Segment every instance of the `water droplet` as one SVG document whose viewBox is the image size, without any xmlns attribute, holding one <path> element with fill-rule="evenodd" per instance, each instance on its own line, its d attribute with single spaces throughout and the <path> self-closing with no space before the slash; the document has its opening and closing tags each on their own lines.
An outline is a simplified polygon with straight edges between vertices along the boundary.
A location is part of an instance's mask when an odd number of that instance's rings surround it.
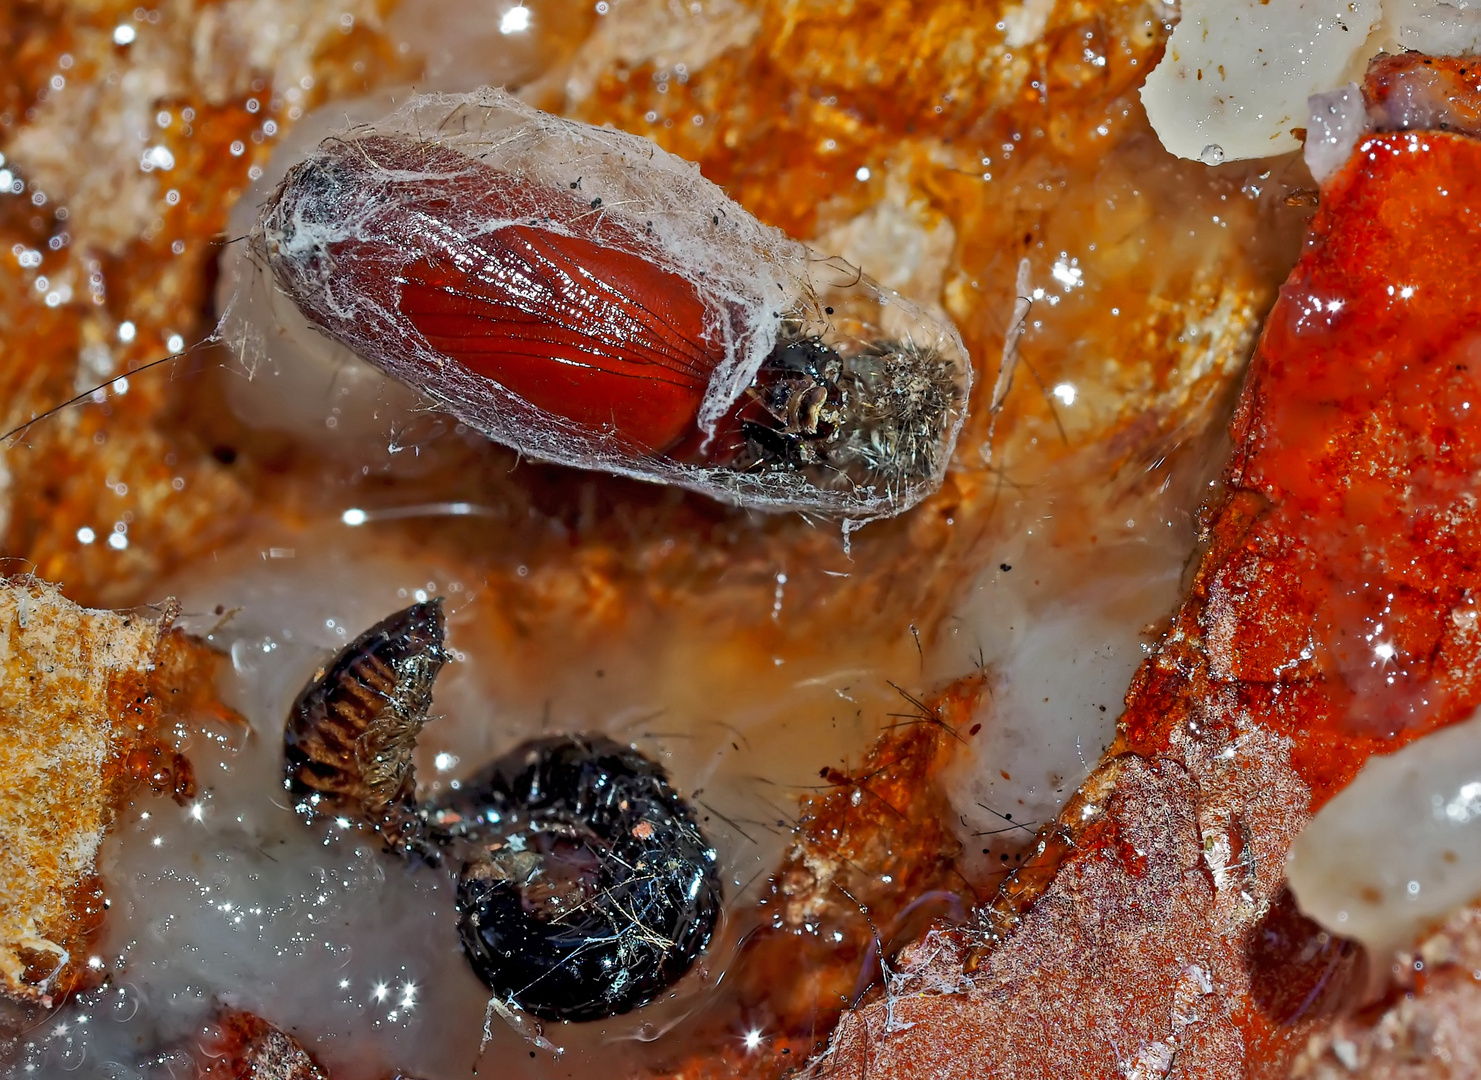
<svg viewBox="0 0 1481 1080">
<path fill-rule="evenodd" d="M 1208 144 L 1202 151 L 1199 157 L 1200 161 L 1207 165 L 1213 166 L 1221 164 L 1225 159 L 1225 153 L 1222 147 L 1217 144 Z"/>
</svg>

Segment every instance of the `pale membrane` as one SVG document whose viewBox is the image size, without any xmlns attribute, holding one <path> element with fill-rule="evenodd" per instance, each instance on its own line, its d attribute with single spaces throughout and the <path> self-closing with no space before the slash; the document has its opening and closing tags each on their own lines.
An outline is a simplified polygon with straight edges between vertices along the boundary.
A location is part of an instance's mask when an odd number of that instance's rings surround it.
<svg viewBox="0 0 1481 1080">
<path fill-rule="evenodd" d="M 1423 51 L 1442 56 L 1475 52 L 1481 40 L 1481 11 L 1466 0 L 1289 0 L 1267 3 L 1256 0 L 1186 0 L 1162 61 L 1148 77 L 1140 95 L 1149 118 L 1164 146 L 1175 155 L 1211 164 L 1287 153 L 1301 146 L 1298 129 L 1325 130 L 1328 100 L 1307 105 L 1312 95 L 1323 95 L 1360 80 L 1369 60 L 1380 52 Z"/>
<path fill-rule="evenodd" d="M 1481 715 L 1467 721 L 1436 732 L 1392 754 L 1371 758 L 1354 780 L 1321 809 L 1293 845 L 1288 860 L 1288 878 L 1303 911 L 1330 931 L 1364 942 L 1380 970 L 1387 970 L 1386 957 L 1394 948 L 1407 948 L 1455 909 L 1481 896 Z"/>
<path fill-rule="evenodd" d="M 1038 831 L 1053 821 L 1114 740 L 1128 685 L 1169 617 L 1176 611 L 1195 537 L 1193 512 L 1218 468 L 1224 443 L 1179 464 L 1168 486 L 1113 498 L 1088 516 L 1084 530 L 1065 524 L 1079 518 L 1073 474 L 1015 500 L 1005 499 L 1003 531 L 993 538 L 995 557 L 987 569 L 964 587 L 933 658 L 944 678 L 982 666 L 989 686 L 972 718 L 981 728 L 967 735 L 948 776 L 965 874 L 977 887 L 990 889 L 1021 862 Z"/>
</svg>

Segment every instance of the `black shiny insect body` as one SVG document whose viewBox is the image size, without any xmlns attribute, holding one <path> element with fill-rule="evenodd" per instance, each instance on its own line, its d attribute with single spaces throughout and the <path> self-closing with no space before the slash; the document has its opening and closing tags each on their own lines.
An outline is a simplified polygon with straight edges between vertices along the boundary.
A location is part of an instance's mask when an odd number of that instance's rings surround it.
<svg viewBox="0 0 1481 1080">
<path fill-rule="evenodd" d="M 464 949 L 478 976 L 501 998 L 545 1019 L 578 1021 L 608 1017 L 649 1003 L 688 970 L 707 944 L 721 908 L 716 853 L 660 767 L 634 750 L 600 736 L 580 735 L 538 739 L 516 748 L 427 812 L 430 830 L 464 857 L 458 885 L 459 927 Z"/>
<path fill-rule="evenodd" d="M 434 803 L 417 803 L 411 753 L 430 706 L 433 680 L 445 661 L 441 599 L 409 607 L 370 628 L 317 673 L 295 702 L 285 725 L 285 783 L 304 812 L 348 815 L 378 831 L 396 854 L 459 865 L 457 899 L 460 938 L 473 970 L 501 1001 L 544 1019 L 578 1021 L 609 1017 L 649 1003 L 687 972 L 707 945 L 720 913 L 721 895 L 716 854 L 662 768 L 632 748 L 598 735 L 553 736 L 524 743 Z"/>
</svg>

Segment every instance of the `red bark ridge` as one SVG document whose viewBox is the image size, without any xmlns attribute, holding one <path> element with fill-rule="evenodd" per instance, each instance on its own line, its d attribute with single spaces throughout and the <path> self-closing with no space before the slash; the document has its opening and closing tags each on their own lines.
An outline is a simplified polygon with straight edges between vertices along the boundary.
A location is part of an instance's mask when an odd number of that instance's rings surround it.
<svg viewBox="0 0 1481 1080">
<path fill-rule="evenodd" d="M 1324 933 L 1295 910 L 1283 885 L 1287 846 L 1318 806 L 1349 781 L 1366 759 L 1469 715 L 1481 701 L 1481 507 L 1474 479 L 1481 469 L 1481 259 L 1481 142 L 1439 132 L 1404 132 L 1368 137 L 1326 188 L 1304 252 L 1266 323 L 1233 424 L 1235 450 L 1193 585 L 1165 637 L 1132 680 L 1117 744 L 1039 846 L 1039 857 L 981 912 L 976 928 L 928 934 L 876 1001 L 845 1016 L 821 1069 L 835 1077 L 1255 1077 L 1284 1075 L 1293 1054 L 1359 988 L 1364 961 L 1360 948 Z"/>
</svg>

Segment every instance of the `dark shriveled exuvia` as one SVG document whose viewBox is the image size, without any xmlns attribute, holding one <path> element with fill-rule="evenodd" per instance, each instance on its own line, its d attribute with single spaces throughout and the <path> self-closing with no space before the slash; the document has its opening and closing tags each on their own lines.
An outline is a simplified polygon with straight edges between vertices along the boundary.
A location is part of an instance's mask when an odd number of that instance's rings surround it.
<svg viewBox="0 0 1481 1080">
<path fill-rule="evenodd" d="M 303 812 L 345 814 L 377 831 L 396 854 L 459 864 L 457 897 L 460 937 L 471 966 L 502 1002 L 545 1019 L 582 1021 L 609 1017 L 649 1003 L 683 975 L 707 945 L 720 912 L 721 892 L 714 850 L 659 766 L 634 750 L 597 735 L 554 736 L 522 743 L 440 800 L 418 805 L 411 754 L 430 707 L 433 681 L 446 659 L 440 598 L 399 611 L 366 631 L 319 671 L 296 701 L 285 724 L 285 783 Z"/>
<path fill-rule="evenodd" d="M 430 708 L 433 684 L 447 657 L 442 645 L 446 626 L 440 597 L 399 611 L 366 630 L 316 673 L 292 705 L 284 731 L 285 785 L 300 805 L 346 813 L 376 829 L 394 848 L 413 843 L 420 832 L 411 751 Z"/>
<path fill-rule="evenodd" d="M 902 494 L 921 477 L 935 475 L 943 463 L 941 433 L 953 408 L 956 392 L 951 370 L 934 351 L 908 342 L 881 340 L 847 355 L 785 323 L 780 342 L 764 362 L 746 396 L 733 412 L 739 435 L 729 464 L 740 471 L 813 471 L 822 483 L 863 484 Z"/>
</svg>

